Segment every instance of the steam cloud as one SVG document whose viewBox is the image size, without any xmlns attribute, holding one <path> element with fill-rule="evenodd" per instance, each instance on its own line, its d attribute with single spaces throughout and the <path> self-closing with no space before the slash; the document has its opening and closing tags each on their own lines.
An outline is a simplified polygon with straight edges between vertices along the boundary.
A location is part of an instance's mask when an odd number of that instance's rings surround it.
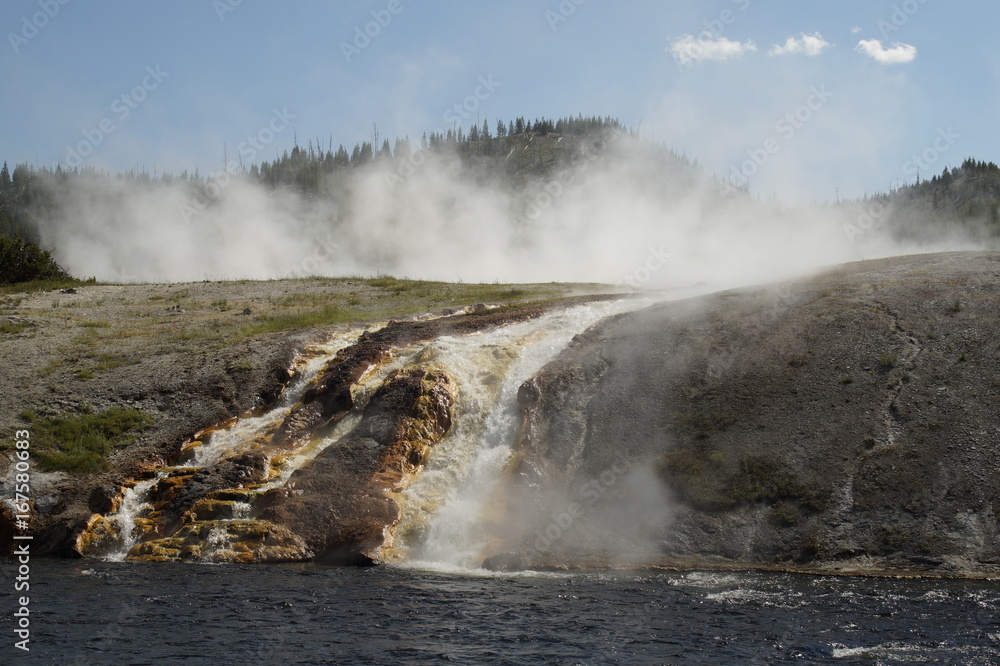
<svg viewBox="0 0 1000 666">
<path fill-rule="evenodd" d="M 596 281 L 655 288 L 685 288 L 700 283 L 719 288 L 788 277 L 846 261 L 937 249 L 964 249 L 971 245 L 960 240 L 938 245 L 904 246 L 892 242 L 876 220 L 860 233 L 845 233 L 845 225 L 858 225 L 859 212 L 835 207 L 786 208 L 722 189 L 712 178 L 695 176 L 690 165 L 623 135 L 599 152 L 521 191 L 471 172 L 456 157 L 430 153 L 403 170 L 397 160 L 376 161 L 320 188 L 335 189 L 337 196 L 306 197 L 289 189 L 272 192 L 242 176 L 229 177 L 210 204 L 191 214 L 195 202 L 190 185 L 184 181 L 141 183 L 120 179 L 78 178 L 61 187 L 57 213 L 41 222 L 43 241 L 70 273 L 111 281 L 177 282 L 210 279 L 266 279 L 288 277 L 392 274 L 399 277 L 476 282 Z"/>
</svg>

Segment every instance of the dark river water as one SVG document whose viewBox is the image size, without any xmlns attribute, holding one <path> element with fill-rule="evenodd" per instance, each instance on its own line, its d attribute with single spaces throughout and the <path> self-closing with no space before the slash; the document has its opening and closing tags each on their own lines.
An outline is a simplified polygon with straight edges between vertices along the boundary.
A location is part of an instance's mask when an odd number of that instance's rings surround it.
<svg viewBox="0 0 1000 666">
<path fill-rule="evenodd" d="M 384 567 L 367 569 L 276 566 L 146 564 L 34 560 L 31 573 L 31 653 L 14 649 L 10 563 L 4 564 L 3 644 L 0 663 L 111 664 L 213 663 L 218 664 L 415 664 L 438 663 L 495 664 L 752 664 L 811 663 L 862 664 L 999 664 L 1000 656 L 1000 583 L 832 578 L 774 574 L 607 572 L 559 574 L 478 575 Z"/>
</svg>

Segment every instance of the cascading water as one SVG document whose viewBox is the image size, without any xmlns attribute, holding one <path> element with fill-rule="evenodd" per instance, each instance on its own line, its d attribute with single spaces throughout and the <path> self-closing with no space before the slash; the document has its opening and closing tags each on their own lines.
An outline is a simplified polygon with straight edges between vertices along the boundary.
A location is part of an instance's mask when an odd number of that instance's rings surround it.
<svg viewBox="0 0 1000 666">
<path fill-rule="evenodd" d="M 445 369 L 459 388 L 455 409 L 455 424 L 449 434 L 437 445 L 424 470 L 403 494 L 404 515 L 394 529 L 397 544 L 391 558 L 411 566 L 437 568 L 479 568 L 490 537 L 484 528 L 488 514 L 510 462 L 517 426 L 517 393 L 520 386 L 560 352 L 575 335 L 608 316 L 640 307 L 641 303 L 633 300 L 586 305 L 548 314 L 536 320 L 497 329 L 477 336 L 440 338 L 426 347 L 435 364 Z"/>
<path fill-rule="evenodd" d="M 144 512 L 149 511 L 148 495 L 151 488 L 165 478 L 165 474 L 159 473 L 151 478 L 138 483 L 124 492 L 119 510 L 107 519 L 120 539 L 120 543 L 109 551 L 105 558 L 109 561 L 123 561 L 132 547 L 137 543 L 140 533 L 136 522 Z"/>
<path fill-rule="evenodd" d="M 360 332 L 352 330 L 334 336 L 325 342 L 310 348 L 301 360 L 295 364 L 294 375 L 287 388 L 281 393 L 276 404 L 265 412 L 236 420 L 227 427 L 215 430 L 188 450 L 184 464 L 193 467 L 205 467 L 216 462 L 220 459 L 249 449 L 265 440 L 281 423 L 325 366 L 336 353 L 353 342 Z"/>
<path fill-rule="evenodd" d="M 227 456 L 247 450 L 264 440 L 277 427 L 329 361 L 339 351 L 353 342 L 360 331 L 352 330 L 335 335 L 326 341 L 308 348 L 293 365 L 292 378 L 274 406 L 265 412 L 237 419 L 223 427 L 212 429 L 182 450 L 182 465 L 175 467 L 167 467 L 156 471 L 155 475 L 126 488 L 116 511 L 101 518 L 99 526 L 91 525 L 81 549 L 86 553 L 97 555 L 108 561 L 123 561 L 144 535 L 143 518 L 152 510 L 151 495 L 158 485 L 173 474 L 205 467 Z M 230 520 L 248 519 L 253 508 L 249 502 L 236 500 L 231 503 Z"/>
<path fill-rule="evenodd" d="M 293 475 L 356 428 L 370 399 L 396 371 L 416 367 L 437 369 L 449 377 L 455 398 L 451 429 L 433 449 L 407 489 L 388 492 L 402 507 L 400 520 L 385 530 L 385 542 L 377 551 L 380 560 L 420 566 L 478 568 L 489 545 L 485 521 L 510 464 L 517 423 L 517 389 L 568 344 L 571 338 L 605 317 L 640 307 L 636 300 L 588 304 L 548 313 L 535 319 L 458 336 L 444 336 L 393 350 L 387 359 L 365 371 L 351 388 L 353 407 L 338 423 L 318 436 L 296 440 L 291 448 L 273 447 L 272 436 L 284 421 L 295 418 L 304 395 L 340 350 L 357 341 L 360 331 L 347 331 L 312 349 L 297 362 L 292 381 L 272 408 L 211 428 L 182 448 L 179 465 L 161 468 L 126 491 L 118 510 L 93 522 L 81 539 L 81 553 L 113 559 L 225 561 L 276 561 L 309 557 L 300 537 L 259 516 L 262 510 L 255 504 L 270 491 L 281 492 Z M 155 500 L 172 497 L 221 465 L 262 452 L 268 457 L 263 479 L 222 488 L 217 485 L 200 492 L 193 504 L 166 516 Z"/>
</svg>

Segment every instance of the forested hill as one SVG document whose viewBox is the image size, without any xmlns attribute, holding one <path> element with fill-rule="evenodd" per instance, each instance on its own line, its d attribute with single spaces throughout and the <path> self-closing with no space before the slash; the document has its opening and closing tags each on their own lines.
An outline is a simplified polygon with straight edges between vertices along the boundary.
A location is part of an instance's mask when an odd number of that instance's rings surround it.
<svg viewBox="0 0 1000 666">
<path fill-rule="evenodd" d="M 600 156 L 614 137 L 630 138 L 638 144 L 644 143 L 615 118 L 577 115 L 553 120 L 542 118 L 530 121 L 522 117 L 510 121 L 485 119 L 468 127 L 429 132 L 416 139 L 405 137 L 391 141 L 380 136 L 377 126 L 372 126 L 371 141 L 356 143 L 351 151 L 341 144 L 335 148 L 332 140 L 309 139 L 304 145 L 295 144 L 271 161 L 244 165 L 237 155 L 222 158 L 226 167 L 217 171 L 152 175 L 144 169 L 111 174 L 89 167 L 65 169 L 59 164 L 53 168 L 19 164 L 11 172 L 5 161 L 0 177 L 0 235 L 38 241 L 38 220 L 54 213 L 59 201 L 59 192 L 75 181 L 98 185 L 111 181 L 131 183 L 137 187 L 178 186 L 190 188 L 193 199 L 210 205 L 220 184 L 232 178 L 243 178 L 272 190 L 293 190 L 310 197 L 319 195 L 335 199 L 346 195 L 343 185 L 352 173 L 374 165 L 387 166 L 387 179 L 405 175 L 429 155 L 452 155 L 460 159 L 467 175 L 501 186 L 521 188 L 531 181 L 543 181 L 555 171 L 582 158 Z M 706 177 L 699 169 L 668 149 L 645 144 L 676 172 L 679 168 L 687 173 L 692 182 Z"/>
<path fill-rule="evenodd" d="M 1000 168 L 997 164 L 968 158 L 958 167 L 947 169 L 929 179 L 918 177 L 917 182 L 889 192 L 868 197 L 861 202 L 869 210 L 885 210 L 887 224 L 897 239 L 919 241 L 939 236 L 944 232 L 959 233 L 993 245 L 1000 237 Z"/>
<path fill-rule="evenodd" d="M 561 187 L 560 177 L 591 166 L 601 168 L 598 180 L 627 184 L 649 203 L 675 203 L 694 194 L 702 211 L 714 211 L 716 216 L 684 223 L 711 224 L 707 219 L 725 219 L 737 203 L 747 219 L 761 221 L 784 213 L 779 203 L 755 201 L 744 187 L 731 187 L 668 147 L 643 138 L 615 118 L 577 115 L 556 119 L 477 119 L 467 126 L 423 133 L 420 137 L 384 138 L 373 124 L 369 139 L 347 148 L 328 139 L 293 140 L 291 149 L 275 153 L 275 159 L 246 164 L 241 146 L 220 147 L 220 169 L 203 173 L 151 173 L 143 168 L 112 174 L 87 165 L 71 169 L 20 164 L 11 169 L 4 162 L 0 175 L 0 268 L 19 263 L 18 281 L 36 265 L 47 265 L 46 275 L 59 275 L 58 267 L 35 244 L 59 254 L 67 233 L 94 243 L 93 234 L 110 234 L 125 244 L 129 227 L 174 223 L 188 226 L 197 215 L 248 194 L 248 190 L 228 187 L 233 180 L 247 184 L 279 208 L 289 202 L 288 194 L 322 212 L 322 225 L 346 225 L 378 199 L 405 200 L 395 188 L 428 161 L 438 158 L 434 168 L 443 169 L 441 187 L 459 196 L 462 183 L 501 194 L 511 209 L 503 211 L 515 225 L 530 225 L 531 206 Z M 961 166 L 895 190 L 829 206 L 820 213 L 831 212 L 870 226 L 876 217 L 881 231 L 897 241 L 912 241 L 930 246 L 944 238 L 994 247 L 1000 242 L 1000 166 L 967 158 Z M 372 175 L 388 184 L 373 196 L 370 184 Z M 0 283 L 15 281 L 0 269 Z M 210 215 L 198 219 L 203 226 Z"/>
</svg>

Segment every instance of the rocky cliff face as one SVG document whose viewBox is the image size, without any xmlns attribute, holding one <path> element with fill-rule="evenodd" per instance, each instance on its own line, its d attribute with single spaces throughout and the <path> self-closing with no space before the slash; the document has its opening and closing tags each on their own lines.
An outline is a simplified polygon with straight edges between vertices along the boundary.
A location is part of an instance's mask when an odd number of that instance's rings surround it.
<svg viewBox="0 0 1000 666">
<path fill-rule="evenodd" d="M 653 307 L 604 321 L 581 336 L 521 390 L 520 462 L 507 490 L 507 514 L 490 566 L 574 566 L 636 561 L 684 566 L 775 566 L 830 571 L 916 571 L 958 575 L 1000 573 L 1000 283 L 1000 254 L 954 253 L 895 258 L 841 266 L 813 279 L 768 288 L 738 290 Z"/>
<path fill-rule="evenodd" d="M 445 371 L 425 362 L 415 362 L 384 377 L 376 371 L 403 348 L 443 336 L 462 336 L 537 318 L 547 310 L 544 304 L 505 308 L 475 307 L 473 312 L 422 320 L 392 322 L 339 349 L 289 407 L 244 414 L 251 421 L 259 415 L 258 423 L 231 439 L 226 431 L 241 422 L 234 417 L 196 434 L 186 442 L 178 442 L 168 461 L 148 466 L 121 484 L 99 484 L 91 489 L 85 505 L 89 512 L 78 511 L 71 521 L 51 521 L 39 534 L 51 545 L 49 552 L 150 561 L 183 560 L 252 562 L 317 560 L 343 564 L 379 563 L 401 511 L 396 494 L 407 487 L 433 447 L 450 428 L 454 388 Z M 358 424 L 332 442 L 332 428 L 352 411 L 360 412 Z M 377 388 L 367 402 L 357 406 L 354 393 L 370 379 Z"/>
<path fill-rule="evenodd" d="M 491 479 L 505 479 L 499 494 L 481 489 L 490 506 L 470 513 L 485 565 L 496 568 L 660 565 L 693 568 L 761 567 L 824 572 L 1000 576 L 1000 337 L 1000 253 L 952 253 L 886 259 L 836 267 L 816 277 L 764 288 L 740 289 L 659 305 L 609 318 L 584 332 L 519 390 L 520 427 Z M 40 554 L 128 555 L 130 559 L 264 562 L 316 559 L 338 563 L 382 562 L 406 503 L 399 498 L 456 420 L 468 416 L 452 405 L 464 389 L 448 369 L 455 360 L 417 352 L 420 345 L 443 336 L 465 336 L 535 319 L 548 307 L 532 305 L 390 324 L 340 349 L 273 421 L 197 465 L 198 451 L 235 419 L 185 438 L 122 452 L 117 472 L 74 480 L 46 512 L 36 512 L 33 528 Z M 240 404 L 259 404 L 287 389 L 289 340 L 262 365 L 259 380 L 242 388 Z M 0 546 L 10 538 L 10 515 L 0 515 Z"/>
</svg>

